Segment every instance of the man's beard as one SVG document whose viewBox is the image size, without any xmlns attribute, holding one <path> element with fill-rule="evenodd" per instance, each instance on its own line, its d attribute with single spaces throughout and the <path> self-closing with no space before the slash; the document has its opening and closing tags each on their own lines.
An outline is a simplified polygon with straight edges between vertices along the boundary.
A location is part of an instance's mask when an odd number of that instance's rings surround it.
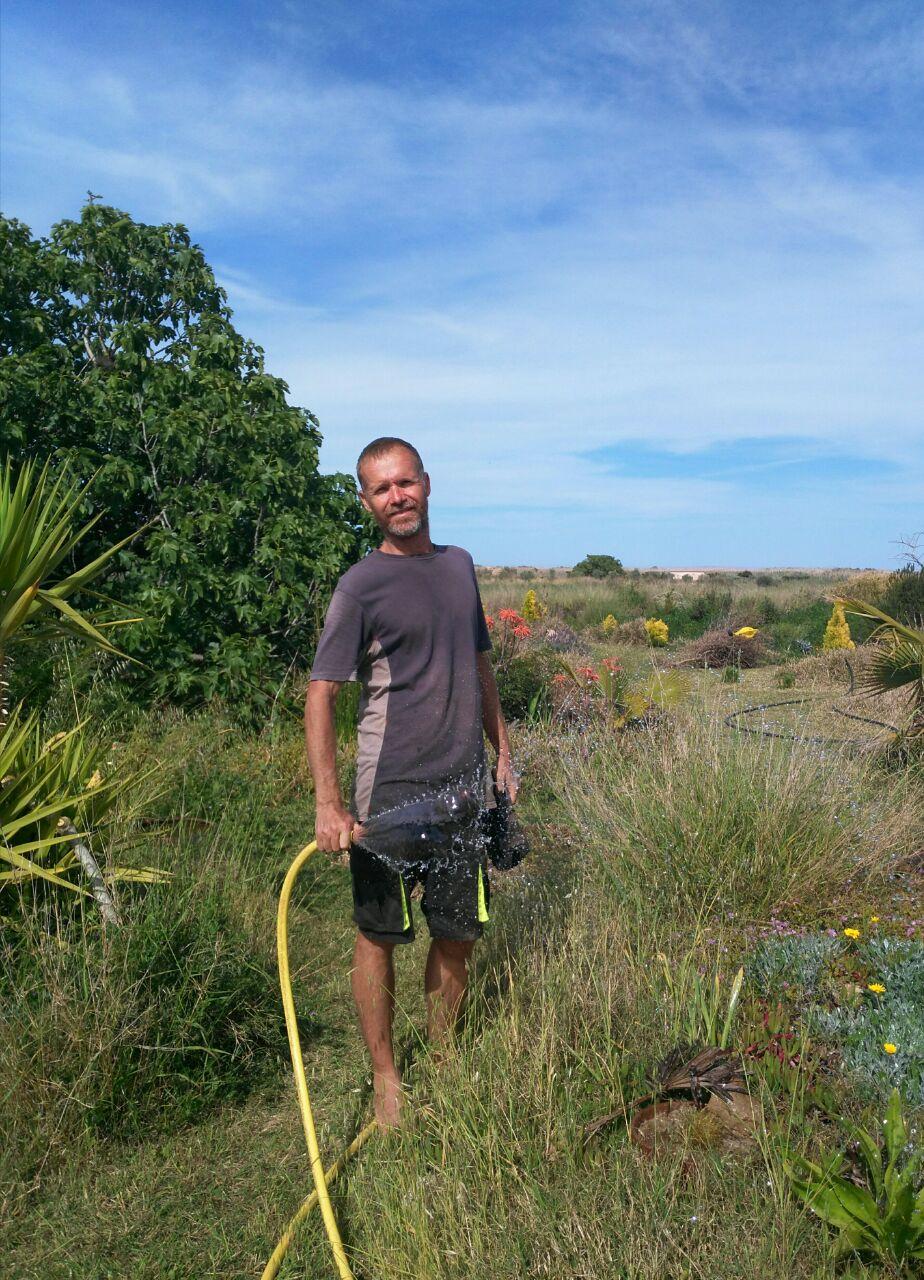
<svg viewBox="0 0 924 1280">
<path fill-rule="evenodd" d="M 416 510 L 399 513 L 386 522 L 385 529 L 389 536 L 396 538 L 412 538 L 428 527 L 428 516 L 425 510 L 416 509 Z M 409 521 L 405 519 L 413 514 L 413 519 Z"/>
</svg>

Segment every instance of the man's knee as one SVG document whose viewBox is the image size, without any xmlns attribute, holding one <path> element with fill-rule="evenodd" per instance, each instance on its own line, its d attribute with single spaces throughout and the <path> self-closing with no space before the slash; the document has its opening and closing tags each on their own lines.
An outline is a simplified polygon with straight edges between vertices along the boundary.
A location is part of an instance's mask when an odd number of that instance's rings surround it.
<svg viewBox="0 0 924 1280">
<path fill-rule="evenodd" d="M 374 969 L 385 968 L 390 965 L 395 946 L 393 942 L 371 938 L 357 930 L 354 952 L 354 959 L 355 967 L 364 969 L 369 968 Z"/>
<path fill-rule="evenodd" d="M 432 944 L 435 950 L 448 960 L 457 962 L 467 960 L 471 955 L 475 945 L 475 941 L 463 941 L 448 939 L 433 939 Z"/>
</svg>

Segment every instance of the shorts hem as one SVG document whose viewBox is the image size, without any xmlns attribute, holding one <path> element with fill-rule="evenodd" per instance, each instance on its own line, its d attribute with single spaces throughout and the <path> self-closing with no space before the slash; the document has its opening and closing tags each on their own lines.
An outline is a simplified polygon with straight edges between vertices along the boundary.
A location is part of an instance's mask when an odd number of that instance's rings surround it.
<svg viewBox="0 0 924 1280">
<path fill-rule="evenodd" d="M 382 931 L 369 928 L 355 921 L 358 932 L 370 941 L 397 945 L 412 944 L 415 940 L 415 936 L 406 932 L 397 932 Z"/>
</svg>

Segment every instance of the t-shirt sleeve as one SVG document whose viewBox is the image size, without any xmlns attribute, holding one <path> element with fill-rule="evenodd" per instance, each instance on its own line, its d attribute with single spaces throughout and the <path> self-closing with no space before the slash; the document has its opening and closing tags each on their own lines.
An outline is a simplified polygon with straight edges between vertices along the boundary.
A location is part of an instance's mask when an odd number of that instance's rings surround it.
<svg viewBox="0 0 924 1280">
<path fill-rule="evenodd" d="M 325 680 L 342 683 L 356 678 L 356 671 L 362 656 L 371 639 L 362 605 L 355 597 L 338 587 L 332 596 L 319 642 L 311 672 L 310 680 Z"/>
</svg>

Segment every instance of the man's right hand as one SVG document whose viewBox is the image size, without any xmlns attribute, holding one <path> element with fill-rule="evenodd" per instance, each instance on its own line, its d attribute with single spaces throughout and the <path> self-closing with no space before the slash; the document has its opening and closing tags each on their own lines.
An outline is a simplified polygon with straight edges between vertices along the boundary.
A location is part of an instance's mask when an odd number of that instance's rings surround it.
<svg viewBox="0 0 924 1280">
<path fill-rule="evenodd" d="M 330 853 L 346 852 L 350 846 L 352 836 L 360 830 L 353 816 L 340 802 L 321 804 L 317 806 L 315 836 L 320 851 Z"/>
</svg>

